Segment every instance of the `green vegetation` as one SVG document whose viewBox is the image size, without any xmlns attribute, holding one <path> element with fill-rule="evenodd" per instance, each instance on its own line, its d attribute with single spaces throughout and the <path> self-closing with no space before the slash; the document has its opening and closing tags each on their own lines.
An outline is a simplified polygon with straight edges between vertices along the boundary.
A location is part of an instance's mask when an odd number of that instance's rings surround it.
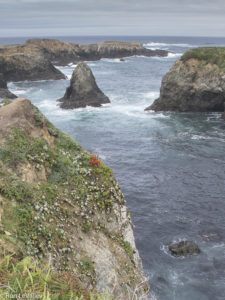
<svg viewBox="0 0 225 300">
<path fill-rule="evenodd" d="M 134 46 L 139 46 L 140 44 L 136 42 L 132 42 L 120 41 L 106 41 L 102 43 L 107 44 L 115 44 L 122 45 L 127 46 L 125 45 L 129 46 L 133 45 Z"/>
<path fill-rule="evenodd" d="M 93 154 L 83 150 L 77 142 L 69 136 L 57 129 L 37 110 L 35 117 L 36 123 L 42 129 L 44 125 L 53 139 L 50 145 L 44 136 L 36 137 L 31 136 L 21 129 L 12 127 L 7 133 L 4 143 L 0 149 L 0 202 L 3 198 L 3 212 L 1 219 L 0 241 L 5 245 L 11 244 L 16 255 L 13 259 L 14 265 L 10 265 L 8 270 L 3 262 L 1 272 L 6 272 L 4 278 L 10 282 L 10 288 L 4 289 L 0 292 L 7 292 L 11 289 L 17 293 L 39 291 L 44 299 L 105 299 L 100 296 L 94 298 L 88 294 L 88 298 L 78 291 L 66 285 L 68 276 L 75 278 L 79 283 L 88 283 L 94 290 L 95 284 L 95 272 L 93 264 L 84 252 L 81 257 L 77 257 L 71 242 L 71 231 L 76 227 L 81 229 L 84 235 L 92 231 L 104 233 L 106 220 L 100 220 L 96 217 L 104 213 L 107 219 L 113 216 L 113 207 L 114 203 L 124 204 L 124 197 L 118 184 L 115 180 L 112 171 L 100 161 L 97 166 L 90 164 Z M 40 263 L 40 267 L 46 264 L 46 253 L 51 253 L 54 263 L 55 275 L 51 273 L 50 281 L 44 280 L 41 272 L 48 273 L 48 271 L 39 269 L 30 274 L 29 270 L 34 267 L 25 268 L 25 273 L 18 273 L 17 268 L 22 258 L 31 256 Z M 129 245 L 118 240 L 118 244 L 123 247 L 128 256 L 130 256 Z M 12 253 L 11 246 L 0 249 L 0 259 L 5 253 Z M 57 296 L 48 296 L 53 292 L 60 296 L 62 289 L 68 298 Z M 58 279 L 58 294 L 52 286 Z M 65 283 L 61 278 L 58 272 L 62 272 L 65 277 Z M 29 281 L 30 276 L 36 277 Z"/>
<path fill-rule="evenodd" d="M 27 257 L 17 263 L 12 256 L 6 255 L 0 262 L 0 294 L 1 299 L 7 299 L 8 295 L 10 295 L 12 300 L 18 298 L 18 296 L 27 295 L 28 299 L 32 299 L 32 295 L 36 295 L 36 299 L 49 300 L 88 300 L 110 300 L 110 298 L 102 294 L 89 294 L 83 285 L 82 287 L 81 285 L 72 274 L 59 272 L 55 271 L 48 265 L 42 268 L 31 257 Z M 90 270 L 92 273 L 92 266 L 90 261 L 84 260 L 80 267 L 82 271 Z"/>
<path fill-rule="evenodd" d="M 181 58 L 182 61 L 185 62 L 189 60 L 190 59 L 196 59 L 202 61 L 206 63 L 213 64 L 217 65 L 219 68 L 225 70 L 225 47 L 199 47 L 201 48 L 197 48 L 186 51 Z"/>
</svg>

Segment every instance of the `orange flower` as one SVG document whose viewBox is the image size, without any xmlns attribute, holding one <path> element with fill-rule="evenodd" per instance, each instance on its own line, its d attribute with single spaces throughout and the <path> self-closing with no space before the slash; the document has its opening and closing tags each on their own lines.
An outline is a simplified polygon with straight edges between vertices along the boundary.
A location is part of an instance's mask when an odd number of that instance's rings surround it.
<svg viewBox="0 0 225 300">
<path fill-rule="evenodd" d="M 97 155 L 91 154 L 89 162 L 89 165 L 95 167 L 100 167 L 100 160 L 99 160 Z"/>
</svg>

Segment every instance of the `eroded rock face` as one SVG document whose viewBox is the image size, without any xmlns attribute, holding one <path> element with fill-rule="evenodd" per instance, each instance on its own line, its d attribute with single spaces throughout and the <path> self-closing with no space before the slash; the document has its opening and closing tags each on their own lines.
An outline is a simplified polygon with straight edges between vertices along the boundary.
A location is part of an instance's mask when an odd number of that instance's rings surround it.
<svg viewBox="0 0 225 300">
<path fill-rule="evenodd" d="M 220 66 L 206 61 L 194 58 L 191 58 L 183 61 L 182 58 L 175 62 L 175 63 L 167 74 L 163 78 L 160 91 L 160 97 L 154 101 L 152 105 L 146 108 L 146 110 L 162 111 L 199 112 L 209 112 L 224 111 L 225 95 L 225 74 L 223 70 Z"/>
<path fill-rule="evenodd" d="M 50 80 L 65 79 L 65 75 L 55 68 L 52 63 L 43 56 L 39 48 L 35 46 L 13 45 L 6 47 L 0 47 L 0 69 L 6 81 L 22 81 L 27 80 L 31 81 L 38 80 Z"/>
<path fill-rule="evenodd" d="M 1 98 L 5 99 L 3 98 L 11 99 L 16 98 L 16 95 L 15 95 L 8 90 L 6 81 L 5 80 L 3 74 L 0 73 L 0 98 Z"/>
<path fill-rule="evenodd" d="M 72 77 L 70 81 L 70 85 L 67 89 L 65 94 L 63 98 L 59 99 L 61 103 L 60 107 L 66 109 L 70 109 L 83 107 L 90 106 L 99 107 L 103 104 L 110 103 L 110 101 L 99 88 L 96 83 L 95 79 L 91 70 L 84 62 L 80 62 L 74 71 Z"/>
<path fill-rule="evenodd" d="M 85 45 L 81 45 L 80 48 L 84 51 L 83 56 L 84 56 L 86 60 L 97 60 L 103 58 L 120 58 L 137 55 L 150 56 L 148 57 L 155 56 L 167 56 L 169 52 L 162 50 L 154 50 L 146 49 L 141 43 L 129 42 L 117 42 L 113 41 L 111 42 L 103 42 L 95 44 Z"/>
<path fill-rule="evenodd" d="M 26 41 L 25 45 L 30 46 L 34 45 L 38 47 L 45 58 L 57 65 L 65 65 L 72 62 L 76 62 L 81 60 L 83 59 L 82 54 L 82 50 L 80 49 L 78 44 L 64 42 L 56 39 L 45 39 L 33 38 L 35 39 L 30 39 Z"/>
<path fill-rule="evenodd" d="M 115 300 L 128 300 L 131 294 L 134 299 L 148 300 L 148 284 L 142 269 L 141 261 L 135 244 L 130 215 L 127 209 L 125 199 L 115 178 L 112 171 L 101 162 L 98 168 L 90 164 L 91 154 L 81 148 L 79 144 L 73 139 L 53 126 L 27 99 L 19 98 L 10 104 L 0 108 L 0 155 L 1 159 L 0 170 L 0 231 L 10 233 L 11 239 L 0 238 L 0 259 L 4 255 L 14 253 L 14 260 L 21 259 L 21 254 L 25 257 L 31 256 L 42 266 L 51 265 L 59 280 L 63 274 L 65 278 L 76 279 L 76 287 L 87 290 L 87 294 L 94 291 L 106 292 Z M 20 219 L 13 215 L 22 212 Z M 16 189 L 19 193 L 11 193 Z"/>
<path fill-rule="evenodd" d="M 181 241 L 181 242 L 174 244 L 173 243 L 170 247 L 169 245 L 169 249 L 172 255 L 178 256 L 182 256 L 198 254 L 200 253 L 200 250 L 198 246 L 194 242 L 190 241 Z"/>
</svg>

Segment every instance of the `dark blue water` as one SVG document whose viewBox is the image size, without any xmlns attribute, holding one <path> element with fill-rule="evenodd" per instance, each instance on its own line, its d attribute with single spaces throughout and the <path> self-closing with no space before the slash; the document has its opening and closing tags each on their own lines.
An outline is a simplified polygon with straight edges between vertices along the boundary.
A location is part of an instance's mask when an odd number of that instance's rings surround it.
<svg viewBox="0 0 225 300">
<path fill-rule="evenodd" d="M 81 38 L 67 37 L 65 40 L 81 43 L 89 43 L 102 40 L 117 40 L 142 41 L 149 48 L 160 48 L 174 52 L 166 58 L 131 57 L 122 62 L 117 59 L 105 59 L 88 63 L 92 69 L 99 85 L 111 100 L 111 104 L 100 108 L 90 108 L 66 111 L 60 110 L 55 99 L 62 97 L 70 80 L 10 83 L 9 87 L 13 92 L 31 99 L 53 123 L 76 138 L 84 148 L 98 154 L 106 163 L 112 167 L 126 197 L 128 206 L 132 213 L 137 244 L 152 290 L 159 300 L 225 300 L 225 153 L 225 123 L 217 113 L 179 113 L 164 113 L 144 112 L 144 108 L 151 104 L 158 95 L 162 77 L 169 69 L 173 63 L 185 50 L 201 45 L 216 45 L 225 46 L 225 40 L 217 38 L 135 37 L 89 37 Z M 183 239 L 194 240 L 201 249 L 201 255 L 185 258 L 173 258 L 168 251 L 168 244 Z M 59 68 L 70 78 L 75 65 Z M 14 43 L 19 40 L 10 40 Z"/>
</svg>

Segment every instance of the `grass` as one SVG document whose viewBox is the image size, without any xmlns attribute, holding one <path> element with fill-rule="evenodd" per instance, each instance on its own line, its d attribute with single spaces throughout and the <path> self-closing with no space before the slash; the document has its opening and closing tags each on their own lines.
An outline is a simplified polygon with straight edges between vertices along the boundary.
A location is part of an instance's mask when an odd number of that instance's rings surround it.
<svg viewBox="0 0 225 300">
<path fill-rule="evenodd" d="M 192 58 L 195 59 L 205 62 L 205 64 L 214 64 L 218 66 L 221 69 L 225 70 L 225 47 L 200 47 L 198 48 L 192 49 L 185 52 L 181 58 L 182 61 L 185 62 Z"/>
<path fill-rule="evenodd" d="M 74 242 L 79 243 L 74 236 L 77 227 L 85 238 L 92 234 L 96 235 L 99 231 L 123 249 L 124 255 L 122 260 L 130 264 L 130 272 L 133 277 L 133 253 L 131 245 L 123 239 L 122 233 L 118 231 L 118 239 L 107 233 L 106 224 L 117 217 L 113 209 L 114 204 L 124 205 L 125 201 L 123 195 L 111 169 L 98 160 L 98 164 L 90 164 L 92 154 L 83 150 L 77 142 L 69 136 L 55 128 L 36 108 L 35 122 L 40 128 L 47 127 L 49 133 L 52 137 L 50 145 L 44 137 L 32 137 L 21 129 L 12 127 L 9 131 L 3 144 L 0 149 L 0 196 L 3 200 L 3 212 L 1 218 L 0 244 L 2 240 L 4 246 L 0 251 L 0 293 L 40 293 L 43 299 L 103 300 L 110 299 L 104 295 L 90 295 L 89 291 L 95 291 L 96 282 L 95 265 L 91 260 L 91 256 L 78 246 L 73 246 Z M 27 182 L 24 177 L 28 169 L 34 175 L 35 181 Z M 17 255 L 11 257 L 7 256 L 3 257 L 3 253 L 12 253 L 11 247 L 4 247 L 10 244 Z M 50 253 L 52 258 L 52 265 L 45 268 L 49 258 Z M 44 172 L 45 176 L 39 177 Z M 81 289 L 84 284 L 85 290 Z"/>
<path fill-rule="evenodd" d="M 9 295 L 14 299 L 26 294 L 29 300 L 35 295 L 37 299 L 48 300 L 52 299 L 65 300 L 110 300 L 110 298 L 103 294 L 91 294 L 82 286 L 80 284 L 73 275 L 68 272 L 60 273 L 54 270 L 48 265 L 42 268 L 37 264 L 39 263 L 30 257 L 26 257 L 17 263 L 12 256 L 6 255 L 0 262 L 0 295 L 1 299 L 7 299 Z M 84 260 L 81 269 L 91 269 L 91 262 L 87 260 Z"/>
</svg>

